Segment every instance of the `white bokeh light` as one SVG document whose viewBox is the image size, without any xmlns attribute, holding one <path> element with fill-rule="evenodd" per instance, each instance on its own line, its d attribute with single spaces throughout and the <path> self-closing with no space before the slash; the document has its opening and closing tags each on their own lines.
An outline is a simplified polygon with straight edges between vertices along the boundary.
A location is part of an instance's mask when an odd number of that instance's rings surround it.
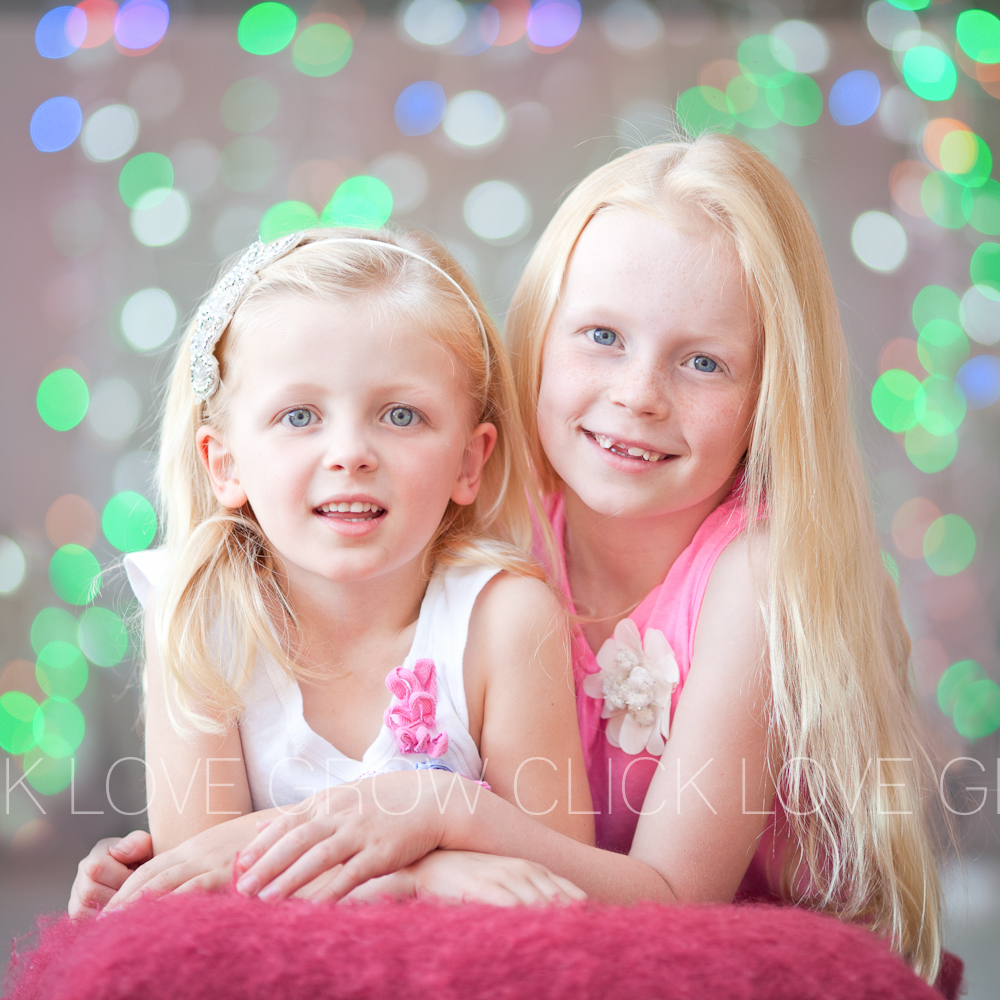
<svg viewBox="0 0 1000 1000">
<path fill-rule="evenodd" d="M 394 214 L 404 214 L 417 208 L 423 203 L 427 195 L 429 185 L 427 172 L 420 161 L 414 156 L 408 153 L 397 152 L 384 155 L 375 160 L 369 167 L 368 173 L 386 184 L 392 194 Z"/>
<path fill-rule="evenodd" d="M 206 141 L 198 139 L 189 139 L 178 143 L 171 151 L 169 157 L 174 168 L 174 186 L 191 195 L 198 195 L 208 190 L 218 175 L 220 155 L 217 149 Z"/>
<path fill-rule="evenodd" d="M 1000 301 L 984 293 L 984 289 L 973 285 L 961 299 L 960 316 L 962 324 L 967 334 L 979 343 L 990 347 L 1000 341 Z M 986 289 L 993 295 L 997 294 L 991 289 Z"/>
<path fill-rule="evenodd" d="M 130 436 L 137 426 L 141 415 L 141 404 L 137 393 L 130 383 L 122 379 L 112 378 L 99 383 L 91 394 L 87 417 L 90 428 L 96 435 L 106 441 L 116 443 L 123 441 Z"/>
<path fill-rule="evenodd" d="M 612 48 L 623 53 L 638 51 L 653 45 L 663 37 L 664 27 L 660 14 L 643 0 L 614 0 L 600 16 L 599 23 L 602 32 Z"/>
<path fill-rule="evenodd" d="M 163 189 L 155 189 L 144 194 L 137 203 L 131 214 L 131 228 L 137 240 L 147 246 L 163 246 L 175 242 L 187 229 L 190 219 L 190 209 L 188 201 L 184 194 L 176 190 L 169 190 L 164 197 Z"/>
<path fill-rule="evenodd" d="M 908 87 L 897 85 L 889 89 L 883 96 L 878 111 L 880 123 L 887 136 L 897 142 L 903 143 L 919 141 L 920 134 L 928 119 L 927 104 L 910 91 Z"/>
<path fill-rule="evenodd" d="M 465 25 L 466 14 L 462 5 L 455 0 L 414 0 L 403 10 L 402 27 L 408 36 L 421 44 L 433 46 L 444 45 L 458 37 Z"/>
<path fill-rule="evenodd" d="M 876 0 L 868 9 L 866 18 L 869 31 L 875 41 L 885 48 L 892 49 L 897 37 L 902 33 L 918 29 L 920 24 L 917 14 L 912 11 L 899 8 L 885 0 Z"/>
<path fill-rule="evenodd" d="M 505 119 L 503 108 L 495 98 L 483 91 L 466 91 L 458 94 L 449 101 L 443 120 L 442 127 L 446 136 L 458 145 L 468 148 L 474 148 L 486 145 L 500 137 L 504 129 Z"/>
<path fill-rule="evenodd" d="M 139 118 L 131 107 L 121 104 L 115 104 L 102 108 L 91 115 L 82 129 L 80 140 L 85 155 L 91 160 L 97 162 L 108 162 L 124 156 L 135 144 L 139 133 Z"/>
<path fill-rule="evenodd" d="M 487 242 L 511 243 L 522 237 L 531 227 L 531 207 L 525 195 L 515 186 L 505 181 L 493 180 L 479 184 L 469 192 L 464 203 L 464 218 L 471 231 Z"/>
<path fill-rule="evenodd" d="M 786 65 L 785 68 L 796 72 L 809 74 L 818 72 L 826 67 L 830 52 L 829 44 L 825 34 L 820 28 L 809 22 L 798 20 L 790 20 L 781 23 L 771 30 L 771 37 L 784 44 L 774 46 L 774 55 L 779 63 L 783 63 L 783 55 L 790 51 L 792 55 L 791 65 Z"/>
<path fill-rule="evenodd" d="M 141 290 L 132 295 L 124 306 L 121 319 L 122 334 L 131 346 L 140 351 L 149 351 L 161 346 L 171 335 L 176 324 L 177 310 L 172 298 L 166 291 L 155 287 Z"/>
<path fill-rule="evenodd" d="M 877 211 L 868 211 L 859 216 L 852 229 L 851 242 L 855 255 L 866 267 L 879 272 L 889 272 L 895 270 L 902 263 L 907 251 L 907 240 L 905 232 L 899 222 L 888 214 Z"/>
<path fill-rule="evenodd" d="M 22 550 L 12 538 L 0 535 L 0 595 L 8 595 L 14 593 L 20 586 L 24 579 L 26 570 L 26 561 Z"/>
</svg>

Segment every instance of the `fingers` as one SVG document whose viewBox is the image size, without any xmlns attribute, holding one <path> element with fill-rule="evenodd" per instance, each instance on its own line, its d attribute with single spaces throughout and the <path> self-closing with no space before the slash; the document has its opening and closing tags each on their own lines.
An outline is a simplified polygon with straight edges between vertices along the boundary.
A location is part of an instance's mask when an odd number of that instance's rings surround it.
<svg viewBox="0 0 1000 1000">
<path fill-rule="evenodd" d="M 130 832 L 126 837 L 114 842 L 108 849 L 108 854 L 125 864 L 132 865 L 142 864 L 153 857 L 152 838 L 148 832 L 140 830 Z"/>
<path fill-rule="evenodd" d="M 305 881 L 343 861 L 354 853 L 344 834 L 330 830 L 328 824 L 313 820 L 298 826 L 273 840 L 269 847 L 247 868 L 237 882 L 236 890 L 246 895 L 261 894 L 262 898 L 280 898 L 305 883 L 286 878 L 266 895 L 261 891 L 290 869 L 305 854 L 321 843 L 327 844 L 324 851 L 313 857 L 314 862 L 321 857 L 325 864 L 315 870 Z M 256 838 L 252 845 L 272 838 L 272 829 L 284 821 L 276 820 Z M 241 863 L 247 852 L 242 852 Z M 298 871 L 312 869 L 308 866 Z"/>
<path fill-rule="evenodd" d="M 323 873 L 339 867 L 343 862 L 345 853 L 350 857 L 350 853 L 341 846 L 345 839 L 335 837 L 322 839 L 303 853 L 286 868 L 276 875 L 259 893 L 260 899 L 269 900 L 285 898 Z"/>
<path fill-rule="evenodd" d="M 575 902 L 586 901 L 588 897 L 585 891 L 581 889 L 569 880 L 550 872 L 550 878 L 561 888 L 563 892 L 568 898 L 567 902 Z"/>
<path fill-rule="evenodd" d="M 237 868 L 247 872 L 262 858 L 287 834 L 306 821 L 306 817 L 298 814 L 285 814 L 287 815 L 257 822 L 258 832 L 254 839 L 237 855 Z M 261 885 L 265 884 L 262 880 Z"/>
<path fill-rule="evenodd" d="M 173 891 L 184 883 L 202 873 L 190 863 L 157 865 L 158 861 L 167 855 L 161 855 L 132 872 L 105 909 L 112 910 L 118 909 L 132 901 L 140 895 L 161 896 Z"/>
</svg>

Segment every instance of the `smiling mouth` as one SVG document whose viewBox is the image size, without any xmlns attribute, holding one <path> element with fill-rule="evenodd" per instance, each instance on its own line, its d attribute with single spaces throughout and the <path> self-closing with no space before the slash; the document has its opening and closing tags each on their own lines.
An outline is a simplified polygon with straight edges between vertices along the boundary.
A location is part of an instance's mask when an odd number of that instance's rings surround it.
<svg viewBox="0 0 1000 1000">
<path fill-rule="evenodd" d="M 381 517 L 386 513 L 385 509 L 371 503 L 355 501 L 351 502 L 327 503 L 314 509 L 317 514 L 337 520 L 351 522 L 371 521 Z"/>
<path fill-rule="evenodd" d="M 584 432 L 603 449 L 624 458 L 631 458 L 650 463 L 655 463 L 674 456 L 645 449 L 641 447 L 617 441 L 610 437 L 584 430 Z"/>
</svg>

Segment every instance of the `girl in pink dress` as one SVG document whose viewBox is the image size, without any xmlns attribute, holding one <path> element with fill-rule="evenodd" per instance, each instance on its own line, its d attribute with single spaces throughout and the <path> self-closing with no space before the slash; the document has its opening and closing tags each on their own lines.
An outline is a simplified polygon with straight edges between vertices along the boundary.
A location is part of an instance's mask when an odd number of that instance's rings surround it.
<svg viewBox="0 0 1000 1000">
<path fill-rule="evenodd" d="M 727 902 L 741 895 L 772 895 L 866 925 L 889 941 L 923 978 L 935 980 L 941 951 L 940 888 L 925 815 L 923 755 L 906 675 L 910 647 L 893 584 L 883 566 L 848 405 L 847 354 L 828 270 L 811 219 L 787 180 L 764 156 L 732 136 L 707 134 L 695 140 L 637 149 L 593 173 L 572 192 L 542 235 L 514 297 L 506 329 L 523 413 L 551 524 L 538 524 L 537 543 L 573 614 L 578 713 L 597 829 L 597 848 L 572 842 L 496 796 L 484 795 L 473 813 L 454 800 L 443 811 L 429 790 L 414 807 L 413 792 L 360 811 L 338 788 L 320 794 L 311 810 L 271 822 L 239 857 L 245 878 L 285 896 L 318 871 L 342 861 L 333 895 L 409 863 L 430 846 L 512 855 L 539 862 L 602 901 Z"/>
</svg>

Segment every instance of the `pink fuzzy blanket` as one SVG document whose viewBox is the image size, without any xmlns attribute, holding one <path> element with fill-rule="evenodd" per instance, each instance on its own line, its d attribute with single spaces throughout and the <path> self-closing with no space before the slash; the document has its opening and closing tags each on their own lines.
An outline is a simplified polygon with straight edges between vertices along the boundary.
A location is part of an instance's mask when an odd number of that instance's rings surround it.
<svg viewBox="0 0 1000 1000">
<path fill-rule="evenodd" d="M 498 908 L 476 905 L 449 906 L 423 902 L 377 905 L 318 905 L 297 901 L 269 904 L 236 896 L 190 893 L 140 903 L 104 919 L 72 923 L 65 917 L 43 920 L 35 950 L 15 952 L 6 995 L 12 1000 L 229 1000 L 346 1000 L 413 996 L 445 1000 L 613 1000 L 707 998 L 786 1000 L 940 1000 L 940 994 L 921 981 L 880 941 L 863 929 L 794 908 L 750 905 L 686 907 L 580 905 L 563 908 Z M 953 994 L 961 977 L 961 962 L 940 985 Z"/>
</svg>

